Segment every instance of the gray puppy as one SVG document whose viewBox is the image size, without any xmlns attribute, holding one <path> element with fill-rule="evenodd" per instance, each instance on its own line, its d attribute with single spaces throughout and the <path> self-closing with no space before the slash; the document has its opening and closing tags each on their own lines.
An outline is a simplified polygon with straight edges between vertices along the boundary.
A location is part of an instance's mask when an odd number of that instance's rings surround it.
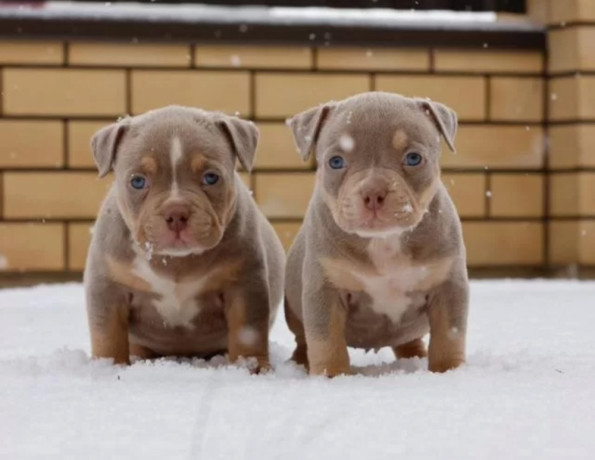
<svg viewBox="0 0 595 460">
<path fill-rule="evenodd" d="M 166 355 L 206 356 L 228 351 L 232 362 L 241 356 L 258 360 L 256 370 L 268 368 L 268 333 L 282 297 L 285 256 L 282 246 L 272 227 L 258 209 L 249 191 L 235 171 L 236 158 L 247 170 L 251 169 L 258 140 L 258 131 L 251 122 L 213 112 L 172 106 L 120 121 L 102 129 L 92 138 L 92 149 L 101 177 L 114 168 L 115 181 L 100 211 L 95 227 L 84 276 L 93 356 L 111 358 L 117 363 L 128 363 L 131 355 L 148 358 Z"/>
<path fill-rule="evenodd" d="M 457 367 L 465 361 L 465 341 L 468 300 L 468 280 L 460 220 L 440 178 L 441 133 L 452 150 L 457 126 L 457 115 L 443 104 L 379 92 L 370 92 L 307 110 L 288 121 L 303 159 L 315 153 L 318 164 L 316 185 L 304 223 L 288 255 L 285 308 L 288 325 L 296 337 L 297 346 L 292 359 L 309 367 L 310 374 L 331 376 L 351 372 L 347 346 L 369 349 L 391 346 L 397 357 L 427 356 L 422 336 L 430 332 L 428 358 L 430 371 L 442 372 Z"/>
</svg>

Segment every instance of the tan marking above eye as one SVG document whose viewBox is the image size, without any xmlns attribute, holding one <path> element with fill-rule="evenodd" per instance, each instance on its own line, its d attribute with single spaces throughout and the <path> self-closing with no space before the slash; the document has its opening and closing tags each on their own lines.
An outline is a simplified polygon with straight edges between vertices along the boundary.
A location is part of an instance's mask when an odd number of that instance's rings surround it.
<svg viewBox="0 0 595 460">
<path fill-rule="evenodd" d="M 407 133 L 403 130 L 402 129 L 398 129 L 395 133 L 392 140 L 392 144 L 394 148 L 398 151 L 402 151 L 405 150 L 408 144 L 409 140 Z"/>
<path fill-rule="evenodd" d="M 146 156 L 141 159 L 141 166 L 143 170 L 144 173 L 155 175 L 158 169 L 158 165 L 156 161 L 153 157 L 147 156 Z"/>
<path fill-rule="evenodd" d="M 204 155 L 200 154 L 195 154 L 197 155 L 194 155 L 191 161 L 191 169 L 193 173 L 203 172 L 206 167 L 207 161 Z"/>
</svg>

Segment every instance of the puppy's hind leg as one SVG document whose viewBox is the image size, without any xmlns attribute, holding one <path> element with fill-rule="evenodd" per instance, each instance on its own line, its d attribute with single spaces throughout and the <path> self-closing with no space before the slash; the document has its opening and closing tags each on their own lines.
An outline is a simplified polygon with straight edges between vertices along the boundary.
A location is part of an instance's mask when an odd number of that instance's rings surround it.
<svg viewBox="0 0 595 460">
<path fill-rule="evenodd" d="M 303 365 L 308 371 L 309 367 L 307 352 L 307 347 L 303 323 L 295 314 L 289 305 L 289 301 L 285 297 L 284 306 L 286 321 L 290 330 L 291 330 L 295 337 L 297 345 L 292 355 L 291 360 L 295 361 L 299 365 Z"/>
<path fill-rule="evenodd" d="M 426 347 L 422 339 L 418 338 L 404 344 L 392 348 L 395 355 L 398 359 L 405 359 L 417 357 L 419 358 L 423 358 L 427 356 L 427 352 Z"/>
</svg>

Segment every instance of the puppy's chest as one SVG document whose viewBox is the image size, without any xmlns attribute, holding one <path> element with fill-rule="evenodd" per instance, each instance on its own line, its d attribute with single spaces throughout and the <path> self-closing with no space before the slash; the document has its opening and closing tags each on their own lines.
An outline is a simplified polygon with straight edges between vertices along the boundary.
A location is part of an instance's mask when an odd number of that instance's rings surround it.
<svg viewBox="0 0 595 460">
<path fill-rule="evenodd" d="M 335 286 L 348 291 L 366 293 L 370 300 L 368 306 L 377 314 L 386 315 L 392 322 L 398 322 L 408 309 L 414 307 L 419 307 L 418 303 L 420 298 L 416 293 L 427 291 L 446 279 L 452 263 L 451 259 L 439 259 L 430 261 L 418 262 L 402 252 L 398 241 L 383 240 L 378 241 L 372 240 L 367 249 L 369 261 L 359 263 L 353 262 L 337 262 L 324 264 L 327 277 Z"/>
<path fill-rule="evenodd" d="M 189 280 L 176 280 L 154 270 L 146 260 L 139 258 L 134 261 L 132 270 L 133 274 L 148 284 L 150 296 L 144 296 L 142 308 L 149 303 L 156 311 L 164 326 L 192 328 L 194 320 L 201 310 L 199 299 L 200 294 L 205 290 L 208 279 L 204 276 Z"/>
</svg>

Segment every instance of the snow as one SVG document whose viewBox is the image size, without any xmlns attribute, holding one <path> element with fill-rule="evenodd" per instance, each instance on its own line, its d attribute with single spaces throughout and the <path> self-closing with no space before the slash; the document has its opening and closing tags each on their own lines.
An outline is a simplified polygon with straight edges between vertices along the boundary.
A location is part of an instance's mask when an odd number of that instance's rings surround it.
<svg viewBox="0 0 595 460">
<path fill-rule="evenodd" d="M 130 367 L 114 367 L 107 361 L 90 361 L 83 291 L 79 283 L 0 291 L 0 458 L 103 458 L 298 459 L 426 458 L 463 459 L 588 459 L 595 453 L 595 304 L 595 282 L 561 281 L 473 281 L 468 340 L 468 363 L 464 368 L 442 375 L 427 373 L 425 360 L 413 359 L 395 363 L 389 349 L 374 353 L 350 350 L 351 358 L 361 375 L 332 379 L 308 377 L 299 367 L 286 362 L 294 342 L 280 315 L 272 332 L 272 361 L 277 371 L 268 375 L 251 376 L 245 368 L 231 366 L 221 357 L 212 360 L 136 362 Z"/>
<path fill-rule="evenodd" d="M 302 25 L 398 28 L 406 29 L 413 28 L 433 29 L 438 28 L 469 30 L 542 30 L 541 26 L 522 20 L 501 20 L 494 12 L 476 12 L 436 10 L 398 10 L 378 8 L 369 9 L 314 7 L 270 7 L 254 5 L 250 6 L 222 6 L 199 4 L 141 4 L 130 2 L 85 3 L 62 1 L 49 1 L 42 4 L 14 4 L 0 5 L 0 17 L 66 19 L 155 21 L 169 21 L 232 24 L 238 24 L 241 31 L 247 31 L 249 25 L 260 24 L 283 25 Z"/>
</svg>

